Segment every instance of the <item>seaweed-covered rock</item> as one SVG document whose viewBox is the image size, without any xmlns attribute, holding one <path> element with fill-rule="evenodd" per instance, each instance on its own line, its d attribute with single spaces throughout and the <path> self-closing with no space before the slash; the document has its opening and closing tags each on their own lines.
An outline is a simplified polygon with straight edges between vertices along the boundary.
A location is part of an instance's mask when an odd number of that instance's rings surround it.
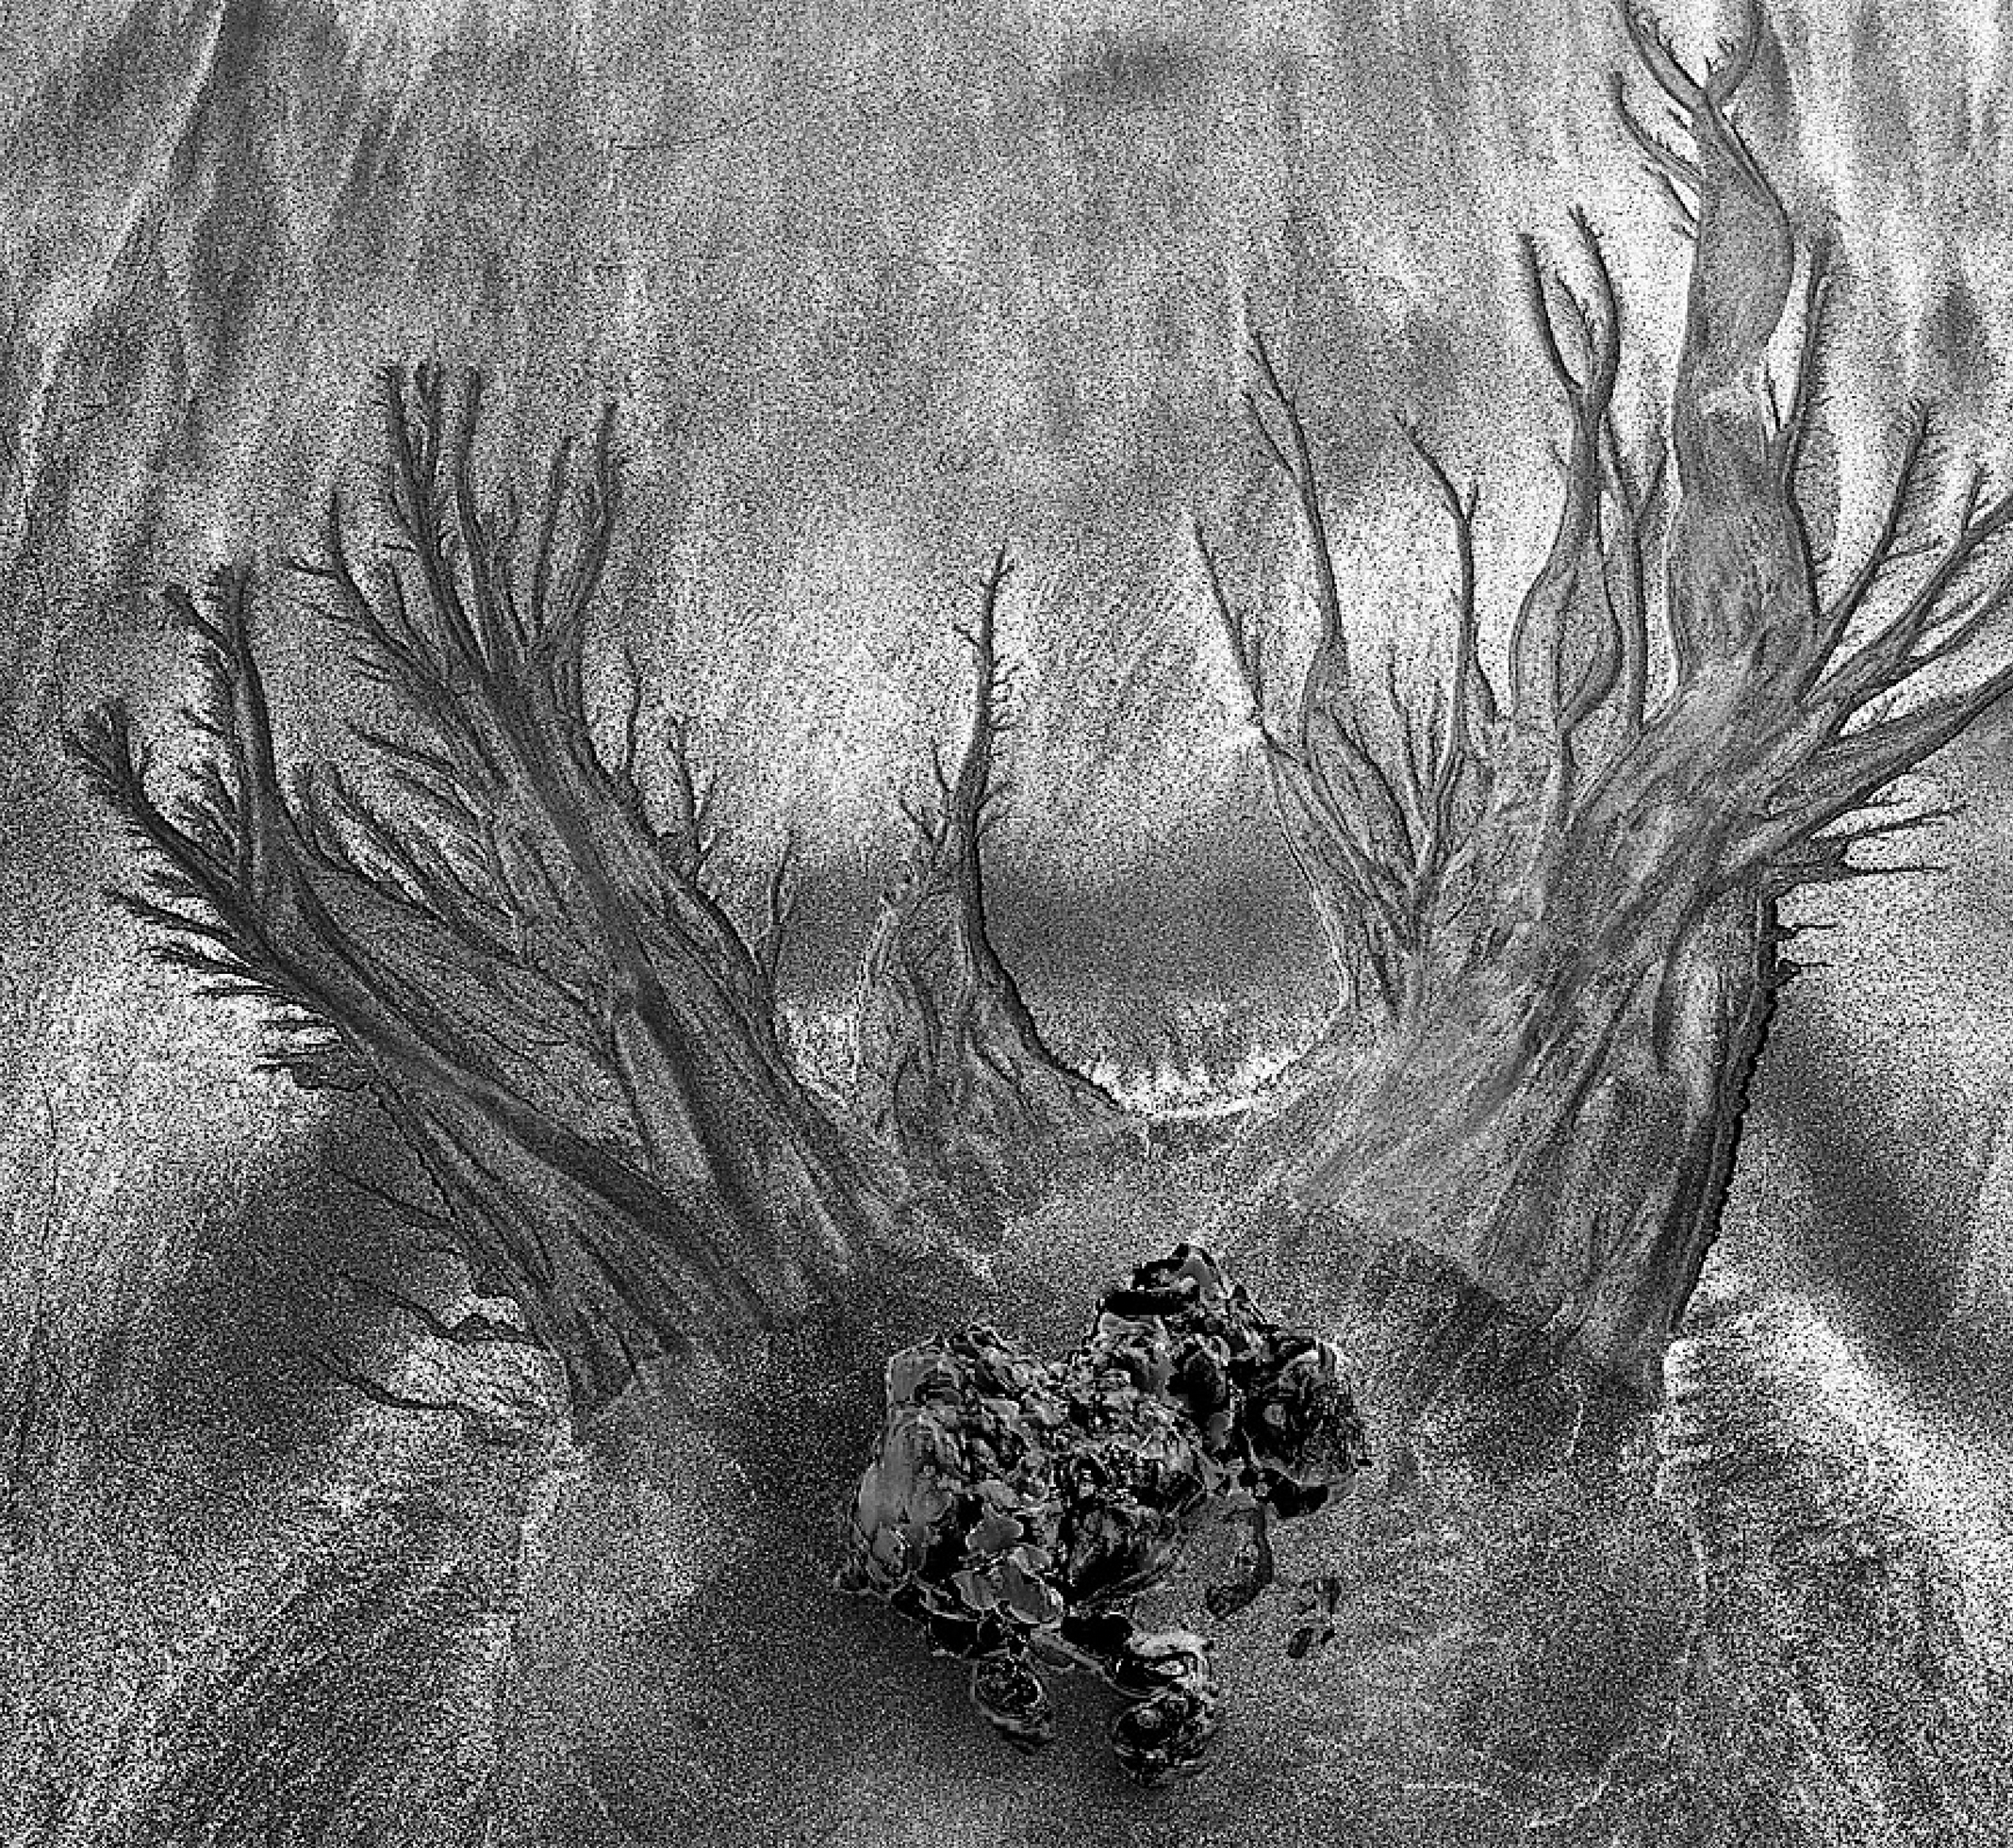
<svg viewBox="0 0 2013 1848">
<path fill-rule="evenodd" d="M 1269 1320 L 1202 1248 L 1184 1244 L 1105 1294 L 1082 1344 L 1060 1361 L 1035 1355 L 989 1327 L 973 1326 L 896 1354 L 887 1366 L 887 1420 L 850 1510 L 842 1588 L 882 1597 L 923 1627 L 934 1651 L 973 1662 L 972 1699 L 992 1724 L 1022 1750 L 1048 1742 L 1054 1720 L 1036 1663 L 1091 1665 L 1130 1703 L 1114 1726 L 1114 1746 L 1129 1774 L 1147 1784 L 1196 1768 L 1221 1718 L 1207 1639 L 1186 1630 L 1145 1635 L 1131 1623 L 1130 1601 L 1169 1576 L 1193 1531 L 1212 1513 L 1243 1510 L 1256 1522 L 1312 1513 L 1367 1460 L 1362 1426 L 1335 1346 Z M 1212 1603 L 1232 1610 L 1249 1596 Z"/>
</svg>

